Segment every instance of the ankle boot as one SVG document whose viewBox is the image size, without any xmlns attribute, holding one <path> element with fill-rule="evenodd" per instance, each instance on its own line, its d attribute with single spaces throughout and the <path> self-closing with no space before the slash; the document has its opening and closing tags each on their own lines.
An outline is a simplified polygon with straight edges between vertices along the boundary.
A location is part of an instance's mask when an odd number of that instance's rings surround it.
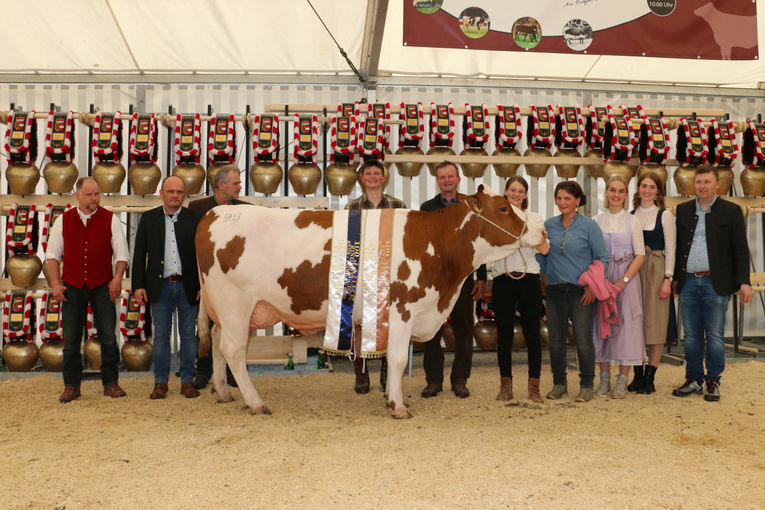
<svg viewBox="0 0 765 510">
<path fill-rule="evenodd" d="M 642 386 L 638 390 L 638 394 L 650 394 L 655 392 L 654 380 L 657 367 L 646 365 L 645 370 Z"/>
<path fill-rule="evenodd" d="M 529 399 L 537 403 L 543 403 L 544 401 L 540 393 L 540 378 L 529 378 L 528 383 L 528 387 Z"/>
<path fill-rule="evenodd" d="M 496 400 L 505 401 L 509 401 L 513 399 L 512 378 L 508 377 L 501 377 L 501 386 L 498 395 L 496 396 Z"/>
<path fill-rule="evenodd" d="M 353 361 L 356 378 L 354 386 L 354 391 L 358 394 L 365 394 L 369 393 L 370 389 L 369 376 L 367 368 L 363 358 L 357 358 Z"/>
<path fill-rule="evenodd" d="M 629 392 L 638 392 L 643 383 L 644 373 L 644 369 L 642 365 L 638 366 L 634 366 L 634 377 L 632 382 L 626 387 Z"/>
<path fill-rule="evenodd" d="M 600 372 L 600 382 L 599 386 L 596 391 L 596 394 L 600 396 L 604 396 L 611 392 L 611 375 L 610 371 L 608 372 Z"/>
</svg>

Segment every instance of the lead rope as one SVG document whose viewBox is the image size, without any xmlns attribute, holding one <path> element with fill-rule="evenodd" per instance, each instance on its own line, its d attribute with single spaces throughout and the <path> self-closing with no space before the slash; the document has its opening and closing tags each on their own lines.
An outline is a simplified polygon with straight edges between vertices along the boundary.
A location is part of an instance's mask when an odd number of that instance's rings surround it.
<svg viewBox="0 0 765 510">
<path fill-rule="evenodd" d="M 472 208 L 468 205 L 469 212 L 476 214 L 480 218 L 509 236 L 519 242 L 527 229 L 528 215 L 524 212 L 525 216 L 522 228 L 520 234 L 517 236 L 513 234 L 481 214 L 481 211 L 475 204 Z M 512 276 L 507 270 L 507 266 L 505 264 L 505 272 L 511 279 L 518 280 L 524 278 L 527 274 L 527 270 L 528 268 L 526 260 L 519 246 L 518 250 L 523 262 L 523 273 L 517 277 Z"/>
</svg>

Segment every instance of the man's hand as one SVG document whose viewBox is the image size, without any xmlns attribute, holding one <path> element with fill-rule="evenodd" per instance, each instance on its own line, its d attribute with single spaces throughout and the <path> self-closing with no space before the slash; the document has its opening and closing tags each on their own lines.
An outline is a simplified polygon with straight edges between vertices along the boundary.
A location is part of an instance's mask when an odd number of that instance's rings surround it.
<svg viewBox="0 0 765 510">
<path fill-rule="evenodd" d="M 743 305 L 751 301 L 753 293 L 751 286 L 747 284 L 742 284 L 739 291 L 740 295 L 740 300 Z"/>
<path fill-rule="evenodd" d="M 486 287 L 486 282 L 483 280 L 475 280 L 473 288 L 472 293 L 473 300 L 476 301 L 480 299 L 485 295 Z"/>
<path fill-rule="evenodd" d="M 136 300 L 142 305 L 145 305 L 147 301 L 147 294 L 145 289 L 136 289 L 136 290 L 133 295 Z"/>
<path fill-rule="evenodd" d="M 585 286 L 584 291 L 584 293 L 580 301 L 584 306 L 590 305 L 592 303 L 596 301 L 596 299 L 593 293 L 588 286 Z"/>
<path fill-rule="evenodd" d="M 53 298 L 61 302 L 65 302 L 69 300 L 65 297 L 65 293 L 66 287 L 61 284 L 56 285 L 55 283 L 52 287 L 53 294 Z"/>
<path fill-rule="evenodd" d="M 113 303 L 117 299 L 122 291 L 122 278 L 115 277 L 108 283 L 109 294 L 110 299 Z"/>
</svg>

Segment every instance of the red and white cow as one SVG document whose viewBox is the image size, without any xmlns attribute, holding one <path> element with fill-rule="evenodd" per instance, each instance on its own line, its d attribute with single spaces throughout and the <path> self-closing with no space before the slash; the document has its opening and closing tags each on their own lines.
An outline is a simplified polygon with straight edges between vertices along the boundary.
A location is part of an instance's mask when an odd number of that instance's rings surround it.
<svg viewBox="0 0 765 510">
<path fill-rule="evenodd" d="M 245 359 L 249 333 L 252 329 L 265 328 L 281 321 L 303 332 L 313 332 L 324 329 L 327 317 L 333 215 L 345 212 L 279 209 L 235 206 L 219 206 L 208 212 L 200 222 L 195 239 L 204 307 L 220 330 L 212 339 L 214 378 L 218 401 L 225 402 L 233 400 L 226 382 L 224 359 L 228 364 L 252 414 L 269 413 L 248 376 Z M 507 200 L 480 186 L 477 194 L 469 196 L 460 195 L 458 205 L 431 212 L 396 209 L 393 222 L 388 349 L 388 387 L 391 412 L 395 418 L 411 417 L 403 402 L 402 381 L 411 336 L 425 341 L 432 338 L 444 322 L 456 301 L 463 282 L 479 265 L 505 257 L 517 249 L 519 237 L 524 245 L 536 245 L 542 242 L 541 225 L 526 225 L 524 213 L 510 205 Z M 361 306 L 354 306 L 354 325 L 361 322 Z"/>
</svg>

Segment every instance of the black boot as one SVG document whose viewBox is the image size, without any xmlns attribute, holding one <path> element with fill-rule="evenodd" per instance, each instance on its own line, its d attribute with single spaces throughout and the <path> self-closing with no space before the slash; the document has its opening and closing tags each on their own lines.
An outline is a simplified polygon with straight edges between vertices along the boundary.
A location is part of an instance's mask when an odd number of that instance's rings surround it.
<svg viewBox="0 0 765 510">
<path fill-rule="evenodd" d="M 655 392 L 654 378 L 657 369 L 658 368 L 650 365 L 645 365 L 645 372 L 642 385 L 638 390 L 638 394 L 650 394 Z"/>
<path fill-rule="evenodd" d="M 356 378 L 354 386 L 354 391 L 358 394 L 369 394 L 370 388 L 368 368 L 363 358 L 358 357 L 353 360 L 355 374 Z"/>
<path fill-rule="evenodd" d="M 642 386 L 644 377 L 644 369 L 642 365 L 640 366 L 634 366 L 634 377 L 632 382 L 626 387 L 629 392 L 638 392 L 639 388 Z"/>
</svg>

